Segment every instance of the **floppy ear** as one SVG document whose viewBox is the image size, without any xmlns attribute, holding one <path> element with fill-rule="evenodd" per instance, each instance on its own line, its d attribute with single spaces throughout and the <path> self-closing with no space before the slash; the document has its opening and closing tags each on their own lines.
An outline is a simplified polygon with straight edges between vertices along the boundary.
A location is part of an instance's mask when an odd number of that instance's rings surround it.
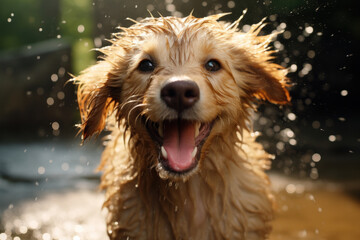
<svg viewBox="0 0 360 240">
<path fill-rule="evenodd" d="M 247 60 L 242 61 L 243 67 L 238 67 L 237 69 L 240 73 L 242 80 L 242 88 L 248 93 L 257 98 L 262 100 L 266 100 L 272 103 L 279 104 L 286 104 L 290 102 L 290 96 L 288 91 L 286 87 L 288 87 L 288 80 L 286 76 L 287 71 L 279 65 L 265 61 L 260 63 L 255 61 Z"/>
<path fill-rule="evenodd" d="M 112 98 L 113 92 L 112 94 L 113 89 L 109 87 L 109 82 L 111 78 L 111 71 L 112 65 L 106 61 L 102 61 L 85 70 L 82 74 L 74 79 L 75 83 L 78 84 L 77 96 L 82 123 L 79 130 L 83 132 L 83 140 L 84 140 L 95 133 L 100 133 L 104 129 L 108 113 L 114 109 L 114 99 Z"/>
<path fill-rule="evenodd" d="M 269 44 L 279 32 L 276 32 L 269 35 L 261 36 L 258 35 L 261 30 L 266 24 L 263 24 L 264 18 L 260 23 L 252 25 L 250 29 L 247 33 L 235 32 L 233 36 L 234 42 L 233 41 L 232 54 L 234 60 L 235 58 L 234 67 L 238 75 L 238 85 L 249 94 L 259 99 L 268 101 L 277 104 L 286 104 L 290 102 L 290 98 L 288 90 L 285 88 L 289 86 L 286 75 L 288 71 L 281 66 L 272 62 L 274 51 L 269 49 Z"/>
</svg>

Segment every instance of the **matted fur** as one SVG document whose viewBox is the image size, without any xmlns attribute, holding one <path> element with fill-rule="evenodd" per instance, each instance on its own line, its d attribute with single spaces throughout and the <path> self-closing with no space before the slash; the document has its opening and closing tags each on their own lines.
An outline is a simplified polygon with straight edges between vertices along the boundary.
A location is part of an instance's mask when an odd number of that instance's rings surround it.
<svg viewBox="0 0 360 240">
<path fill-rule="evenodd" d="M 289 103 L 286 70 L 271 61 L 273 52 L 267 47 L 276 34 L 262 36 L 258 35 L 264 24 L 260 23 L 252 26 L 247 34 L 238 30 L 239 20 L 232 24 L 217 21 L 222 14 L 197 19 L 191 15 L 185 18 L 167 17 L 147 18 L 114 35 L 111 46 L 100 49 L 104 55 L 103 59 L 74 79 L 78 86 L 78 100 L 82 118 L 81 130 L 84 139 L 103 130 L 107 126 L 110 131 L 100 167 L 104 172 L 100 186 L 106 190 L 106 200 L 104 205 L 108 210 L 107 225 L 110 239 L 266 239 L 271 229 L 270 222 L 273 216 L 273 203 L 269 181 L 264 171 L 270 167 L 270 155 L 265 152 L 251 133 L 250 113 L 254 110 L 253 98 L 263 99 L 278 104 Z M 171 174 L 158 167 L 159 148 L 149 134 L 145 126 L 146 121 L 157 122 L 174 117 L 174 112 L 160 99 L 160 89 L 173 78 L 193 80 L 200 88 L 200 100 L 181 117 L 205 123 L 213 122 L 213 127 L 201 150 L 199 165 L 192 173 L 180 175 Z M 148 74 L 137 71 L 140 61 L 149 57 L 156 62 L 156 69 Z M 221 64 L 221 70 L 216 72 L 205 71 L 204 64 L 210 59 L 217 59 Z"/>
</svg>

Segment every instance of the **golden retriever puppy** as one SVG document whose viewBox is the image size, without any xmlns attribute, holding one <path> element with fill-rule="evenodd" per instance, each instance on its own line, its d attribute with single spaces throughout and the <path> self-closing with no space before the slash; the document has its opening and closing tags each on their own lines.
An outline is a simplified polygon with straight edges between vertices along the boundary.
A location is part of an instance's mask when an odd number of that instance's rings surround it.
<svg viewBox="0 0 360 240">
<path fill-rule="evenodd" d="M 107 223 L 108 235 L 112 239 L 266 239 L 271 229 L 270 222 L 273 216 L 273 203 L 268 179 L 264 171 L 269 168 L 271 155 L 267 154 L 255 140 L 255 136 L 251 132 L 250 116 L 255 107 L 254 102 L 255 98 L 285 105 L 290 100 L 287 85 L 286 70 L 271 61 L 273 52 L 268 45 L 276 34 L 258 36 L 263 24 L 254 24 L 246 34 L 238 29 L 239 20 L 231 24 L 217 20 L 225 14 L 220 14 L 198 19 L 191 15 L 184 18 L 171 17 L 147 18 L 114 35 L 111 45 L 100 50 L 104 55 L 103 59 L 73 79 L 78 85 L 78 99 L 82 120 L 81 129 L 84 140 L 95 133 L 101 132 L 105 127 L 111 132 L 108 136 L 100 167 L 104 172 L 100 186 L 106 190 L 106 200 L 103 206 L 108 210 Z"/>
</svg>

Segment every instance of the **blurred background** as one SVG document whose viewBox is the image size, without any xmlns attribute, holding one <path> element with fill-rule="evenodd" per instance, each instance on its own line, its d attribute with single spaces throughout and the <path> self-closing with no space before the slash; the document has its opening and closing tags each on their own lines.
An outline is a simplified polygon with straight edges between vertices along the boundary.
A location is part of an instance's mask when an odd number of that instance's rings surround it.
<svg viewBox="0 0 360 240">
<path fill-rule="evenodd" d="M 197 18 L 220 12 L 233 12 L 222 20 L 235 21 L 247 8 L 248 10 L 239 27 L 244 31 L 265 17 L 268 24 L 261 33 L 268 34 L 275 30 L 283 32 L 272 45 L 277 50 L 276 61 L 290 70 L 292 105 L 281 108 L 270 104 L 261 105 L 255 116 L 255 129 L 263 134 L 258 139 L 269 152 L 277 155 L 270 174 L 277 200 L 277 214 L 271 239 L 360 239 L 359 219 L 360 215 L 360 114 L 358 97 L 360 93 L 360 16 L 354 0 L 242 0 L 203 0 L 196 1 L 182 0 L 0 0 L 0 240 L 15 239 L 106 239 L 105 214 L 101 209 L 102 193 L 97 190 L 100 173 L 95 172 L 103 149 L 100 138 L 91 140 L 82 146 L 75 126 L 80 120 L 76 100 L 75 87 L 66 81 L 95 62 L 98 54 L 93 49 L 108 45 L 107 41 L 118 26 L 129 27 L 131 23 L 127 17 L 137 20 L 149 16 L 148 10 L 156 17 L 158 12 L 164 15 L 187 16 L 192 10 Z"/>
</svg>

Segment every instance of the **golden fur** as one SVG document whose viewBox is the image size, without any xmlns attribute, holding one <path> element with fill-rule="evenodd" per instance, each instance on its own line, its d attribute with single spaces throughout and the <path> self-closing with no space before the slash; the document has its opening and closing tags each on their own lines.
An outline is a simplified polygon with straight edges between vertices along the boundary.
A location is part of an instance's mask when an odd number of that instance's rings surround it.
<svg viewBox="0 0 360 240">
<path fill-rule="evenodd" d="M 74 79 L 78 86 L 78 100 L 82 118 L 81 128 L 84 140 L 95 133 L 99 133 L 106 127 L 110 130 L 100 168 L 103 172 L 101 187 L 106 189 L 106 201 L 103 206 L 108 209 L 107 225 L 110 239 L 266 239 L 271 229 L 270 222 L 273 216 L 273 202 L 268 178 L 264 172 L 270 165 L 270 157 L 255 140 L 255 136 L 251 132 L 250 114 L 254 109 L 253 99 L 257 98 L 279 104 L 289 103 L 286 70 L 271 61 L 273 52 L 267 47 L 276 34 L 259 36 L 263 23 L 253 25 L 247 34 L 238 30 L 239 20 L 231 24 L 217 21 L 224 14 L 195 19 L 192 15 L 185 18 L 165 17 L 144 19 L 114 35 L 111 46 L 99 49 L 104 55 L 103 59 Z M 202 146 L 197 166 L 185 173 L 166 171 L 159 162 L 159 148 L 146 127 L 148 123 L 155 124 L 165 120 L 179 117 L 177 112 L 166 106 L 160 96 L 160 90 L 172 79 L 183 79 L 195 82 L 200 88 L 200 97 L 196 104 L 182 113 L 182 118 L 202 123 L 212 123 L 210 132 Z M 139 71 L 139 65 L 143 59 L 152 59 L 157 65 L 150 73 Z M 216 59 L 221 65 L 220 71 L 207 71 L 203 66 L 210 59 Z"/>
</svg>

